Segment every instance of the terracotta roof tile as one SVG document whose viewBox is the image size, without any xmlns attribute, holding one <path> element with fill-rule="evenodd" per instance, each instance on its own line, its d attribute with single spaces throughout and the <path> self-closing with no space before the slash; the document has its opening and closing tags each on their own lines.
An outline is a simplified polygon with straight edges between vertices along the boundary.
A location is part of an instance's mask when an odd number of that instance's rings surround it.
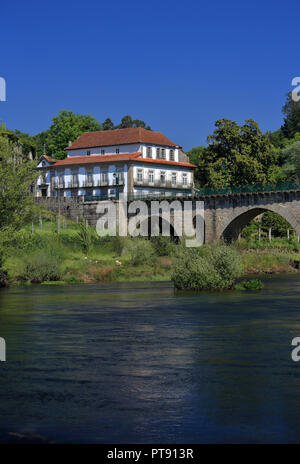
<svg viewBox="0 0 300 464">
<path fill-rule="evenodd" d="M 109 163 L 131 161 L 146 163 L 159 164 L 188 167 L 192 168 L 197 167 L 190 163 L 184 162 L 180 162 L 157 159 L 142 158 L 141 153 L 137 153 L 131 153 L 108 155 L 102 155 L 80 156 L 75 156 L 69 157 L 63 160 L 55 160 L 51 159 L 53 167 L 59 166 L 78 165 L 86 164 Z"/>
<path fill-rule="evenodd" d="M 179 146 L 170 141 L 167 137 L 160 132 L 156 132 L 144 129 L 145 128 L 126 128 L 128 129 L 109 130 L 105 131 L 85 132 L 74 141 L 70 146 L 65 148 L 65 150 L 70 150 L 86 148 L 110 146 L 139 143 L 144 143 L 156 145 L 160 145 L 174 147 L 179 147 Z"/>
<path fill-rule="evenodd" d="M 62 160 L 55 160 L 54 166 L 64 166 L 73 165 L 86 164 L 103 163 L 107 163 L 124 161 L 128 161 L 136 159 L 141 153 L 127 153 L 125 154 L 103 155 L 81 156 L 72 156 Z"/>
</svg>

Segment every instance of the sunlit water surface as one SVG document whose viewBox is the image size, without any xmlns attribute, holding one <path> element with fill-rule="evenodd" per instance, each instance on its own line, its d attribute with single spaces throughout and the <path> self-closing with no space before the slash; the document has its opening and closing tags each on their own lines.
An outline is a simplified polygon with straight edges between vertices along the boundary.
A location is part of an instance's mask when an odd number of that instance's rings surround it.
<svg viewBox="0 0 300 464">
<path fill-rule="evenodd" d="M 38 286 L 11 288 L 0 292 L 0 336 L 7 340 L 7 362 L 0 363 L 0 437 L 3 441 L 11 433 L 40 435 L 53 442 L 112 443 L 273 443 L 300 442 L 300 364 L 291 360 L 291 339 L 300 335 L 300 276 L 273 276 L 265 280 L 265 288 L 259 292 L 176 293 L 170 283 L 126 283 L 66 286 Z"/>
</svg>

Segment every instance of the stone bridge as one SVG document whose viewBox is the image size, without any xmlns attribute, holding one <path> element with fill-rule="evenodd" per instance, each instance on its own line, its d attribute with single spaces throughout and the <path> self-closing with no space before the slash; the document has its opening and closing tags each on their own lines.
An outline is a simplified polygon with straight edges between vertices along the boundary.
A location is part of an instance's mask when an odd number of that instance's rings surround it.
<svg viewBox="0 0 300 464">
<path fill-rule="evenodd" d="M 205 240 L 208 243 L 223 238 L 227 241 L 232 241 L 237 239 L 243 227 L 249 223 L 249 221 L 266 211 L 272 211 L 278 214 L 288 221 L 297 235 L 300 235 L 300 187 L 299 190 L 294 190 L 242 193 L 206 195 L 200 195 L 196 197 L 184 197 L 166 198 L 169 203 L 175 200 L 184 201 L 192 201 L 193 207 L 193 212 L 195 211 L 196 201 L 204 200 L 204 218 Z M 91 225 L 95 225 L 97 221 L 100 217 L 96 210 L 98 202 L 94 201 L 84 201 L 84 197 L 65 197 L 61 198 L 40 198 L 36 199 L 37 203 L 42 204 L 47 208 L 51 210 L 75 221 L 84 218 Z M 171 212 L 171 230 L 174 222 L 174 216 Z M 146 202 L 148 206 L 152 199 L 147 199 Z M 117 205 L 118 201 L 114 200 Z"/>
</svg>

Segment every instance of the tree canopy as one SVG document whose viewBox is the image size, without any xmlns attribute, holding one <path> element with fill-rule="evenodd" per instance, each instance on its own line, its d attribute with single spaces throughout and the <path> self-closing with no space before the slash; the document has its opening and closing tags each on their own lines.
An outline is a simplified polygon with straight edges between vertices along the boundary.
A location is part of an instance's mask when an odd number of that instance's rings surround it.
<svg viewBox="0 0 300 464">
<path fill-rule="evenodd" d="M 258 183 L 272 182 L 276 181 L 279 173 L 276 168 L 277 154 L 272 145 L 268 134 L 263 134 L 260 130 L 257 123 L 251 119 L 246 121 L 244 125 L 240 126 L 234 121 L 227 119 L 216 120 L 214 133 L 207 137 L 208 146 L 195 148 L 189 152 L 191 161 L 199 166 L 195 174 L 200 186 L 216 187 L 235 186 Z"/>
</svg>

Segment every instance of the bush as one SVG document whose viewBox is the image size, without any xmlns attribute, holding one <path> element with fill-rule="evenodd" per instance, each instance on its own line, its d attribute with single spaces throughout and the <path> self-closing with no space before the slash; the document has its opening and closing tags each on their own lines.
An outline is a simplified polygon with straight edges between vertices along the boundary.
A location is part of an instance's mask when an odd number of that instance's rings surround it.
<svg viewBox="0 0 300 464">
<path fill-rule="evenodd" d="M 240 255 L 235 248 L 221 244 L 216 245 L 205 245 L 200 248 L 187 249 L 181 249 L 177 256 L 172 276 L 172 280 L 177 289 L 190 289 L 199 290 L 206 289 L 210 290 L 217 289 L 221 290 L 232 287 L 235 280 L 241 275 L 242 269 L 242 260 Z"/>
<path fill-rule="evenodd" d="M 172 249 L 172 244 L 169 237 L 160 235 L 158 236 L 152 236 L 150 240 L 156 255 L 159 256 L 167 256 L 171 253 Z"/>
<path fill-rule="evenodd" d="M 152 261 L 154 253 L 153 247 L 152 246 L 149 240 L 145 240 L 137 238 L 138 239 L 133 240 L 130 247 L 131 261 L 132 264 L 134 265 L 149 264 L 149 261 Z"/>
<path fill-rule="evenodd" d="M 245 281 L 240 283 L 240 284 L 235 285 L 235 289 L 238 290 L 259 290 L 263 288 L 263 283 L 258 279 L 253 279 L 251 280 Z"/>
<path fill-rule="evenodd" d="M 39 251 L 25 257 L 24 262 L 24 268 L 21 273 L 20 278 L 24 280 L 28 280 L 34 283 L 41 283 L 45 281 L 56 281 L 61 280 L 62 275 L 61 270 L 56 257 L 44 251 Z"/>
<path fill-rule="evenodd" d="M 122 252 L 125 246 L 126 240 L 126 238 L 118 235 L 111 237 L 111 241 L 113 249 L 117 256 L 121 256 L 122 254 Z"/>
<path fill-rule="evenodd" d="M 88 254 L 92 244 L 92 235 L 88 225 L 83 219 L 79 224 L 79 230 L 77 236 L 78 241 L 82 249 L 85 254 Z"/>
</svg>

